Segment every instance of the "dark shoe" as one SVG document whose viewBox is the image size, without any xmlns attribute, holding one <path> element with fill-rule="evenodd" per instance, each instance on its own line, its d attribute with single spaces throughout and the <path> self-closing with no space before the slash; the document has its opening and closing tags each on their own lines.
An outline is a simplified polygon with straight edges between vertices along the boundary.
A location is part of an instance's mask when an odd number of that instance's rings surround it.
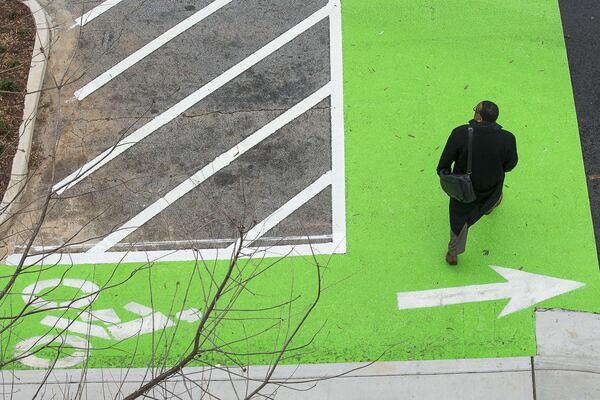
<svg viewBox="0 0 600 400">
<path fill-rule="evenodd" d="M 446 256 L 446 262 L 450 265 L 454 266 L 458 264 L 458 258 L 456 255 L 452 255 L 449 253 L 447 253 Z"/>
</svg>

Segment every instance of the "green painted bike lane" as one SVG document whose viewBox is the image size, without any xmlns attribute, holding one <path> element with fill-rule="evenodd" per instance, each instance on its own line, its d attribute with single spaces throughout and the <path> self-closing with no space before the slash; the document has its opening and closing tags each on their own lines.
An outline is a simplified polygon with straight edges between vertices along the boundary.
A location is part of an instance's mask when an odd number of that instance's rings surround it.
<svg viewBox="0 0 600 400">
<path fill-rule="evenodd" d="M 498 3 L 459 0 L 439 1 L 406 0 L 401 2 L 344 0 L 343 7 L 343 28 L 347 214 L 347 254 L 318 257 L 323 264 L 323 296 L 293 344 L 311 343 L 294 356 L 284 359 L 284 363 L 468 358 L 534 355 L 535 347 L 533 307 L 498 319 L 508 300 L 487 301 L 413 310 L 398 310 L 396 293 L 504 282 L 489 264 L 585 283 L 584 287 L 535 305 L 600 312 L 600 281 L 576 118 L 558 5 L 553 2 L 508 0 Z M 456 269 L 446 265 L 443 258 L 448 237 L 447 199 L 439 187 L 435 166 L 450 129 L 472 118 L 471 108 L 482 99 L 495 100 L 501 107 L 500 123 L 516 134 L 521 162 L 507 177 L 503 205 L 471 229 L 467 252 Z M 135 318 L 122 307 L 133 300 L 169 315 L 187 307 L 204 307 L 202 286 L 209 287 L 207 275 L 192 268 L 193 263 L 158 263 L 129 277 L 137 265 L 54 267 L 39 274 L 27 274 L 17 281 L 18 292 L 38 278 L 87 279 L 101 285 L 129 280 L 100 294 L 94 309 L 114 308 L 122 320 Z M 289 258 L 280 261 L 256 278 L 240 296 L 235 308 L 251 309 L 270 306 L 300 296 L 291 309 L 295 322 L 315 294 L 316 276 L 309 258 Z M 232 351 L 270 352 L 279 348 L 287 328 L 288 307 L 279 307 L 254 315 L 234 310 L 218 329 L 218 339 L 224 342 L 276 327 L 231 346 Z M 92 350 L 87 367 L 147 366 L 153 343 L 175 332 L 173 327 L 158 333 L 119 341 L 91 338 Z M 17 341 L 46 332 L 40 322 L 46 313 L 28 316 L 13 328 L 11 338 L 3 337 L 5 352 L 9 353 Z M 173 362 L 189 346 L 195 325 L 181 322 L 166 359 Z M 243 358 L 246 363 L 269 363 L 270 354 Z M 226 356 L 208 353 L 204 361 L 230 363 Z M 57 290 L 47 297 L 66 298 L 75 292 Z M 12 307 L 22 304 L 21 296 L 11 296 Z M 222 274 L 227 263 L 215 263 L 217 274 Z"/>
</svg>

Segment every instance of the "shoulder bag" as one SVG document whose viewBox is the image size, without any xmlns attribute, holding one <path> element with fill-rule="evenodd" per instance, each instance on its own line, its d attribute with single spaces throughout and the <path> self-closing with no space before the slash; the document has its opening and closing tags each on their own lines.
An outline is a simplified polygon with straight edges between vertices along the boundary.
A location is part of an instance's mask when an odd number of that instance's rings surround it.
<svg viewBox="0 0 600 400">
<path fill-rule="evenodd" d="M 471 181 L 472 163 L 472 153 L 473 129 L 470 125 L 468 128 L 467 174 L 460 174 L 450 173 L 446 171 L 440 171 L 440 181 L 442 189 L 451 197 L 462 203 L 471 203 L 477 198 Z"/>
</svg>

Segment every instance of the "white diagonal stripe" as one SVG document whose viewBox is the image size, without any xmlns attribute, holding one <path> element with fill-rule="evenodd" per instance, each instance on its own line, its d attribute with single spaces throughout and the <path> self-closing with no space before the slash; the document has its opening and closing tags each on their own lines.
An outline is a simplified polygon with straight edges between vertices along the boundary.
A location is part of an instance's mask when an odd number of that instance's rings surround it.
<svg viewBox="0 0 600 400">
<path fill-rule="evenodd" d="M 165 209 L 213 175 L 230 164 L 236 159 L 299 116 L 306 112 L 330 95 L 330 85 L 329 83 L 285 112 L 226 152 L 218 156 L 211 162 L 141 212 L 115 231 L 107 236 L 87 252 L 92 253 L 101 253 L 106 251 L 122 240 Z"/>
<path fill-rule="evenodd" d="M 249 231 L 247 233 L 244 238 L 245 242 L 250 243 L 259 239 L 266 233 L 322 191 L 328 186 L 332 184 L 332 172 L 328 171 L 318 179 L 291 199 L 278 209 L 259 223 Z M 234 249 L 236 244 L 239 244 L 239 239 L 236 243 L 231 245 L 227 248 L 226 253 Z"/>
<path fill-rule="evenodd" d="M 107 0 L 102 3 L 80 17 L 75 20 L 75 24 L 71 28 L 78 26 L 83 26 L 88 23 L 114 6 L 120 3 L 123 0 Z"/>
<path fill-rule="evenodd" d="M 175 105 L 111 147 L 53 186 L 53 190 L 59 195 L 122 153 L 135 144 L 174 119 L 206 97 L 268 56 L 328 16 L 331 6 L 327 5 L 257 51 L 229 69 Z"/>
<path fill-rule="evenodd" d="M 218 10 L 231 2 L 233 0 L 216 0 L 211 3 L 183 21 L 173 27 L 132 54 L 75 92 L 75 96 L 78 100 L 82 100 L 143 59 L 184 32 L 191 28 Z"/>
</svg>

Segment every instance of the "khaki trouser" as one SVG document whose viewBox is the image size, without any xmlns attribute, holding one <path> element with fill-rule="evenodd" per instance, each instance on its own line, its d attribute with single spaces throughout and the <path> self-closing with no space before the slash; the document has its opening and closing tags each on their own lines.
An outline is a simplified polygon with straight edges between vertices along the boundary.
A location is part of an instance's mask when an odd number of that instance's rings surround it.
<svg viewBox="0 0 600 400">
<path fill-rule="evenodd" d="M 466 223 L 462 228 L 459 234 L 457 235 L 450 229 L 450 241 L 448 245 L 448 253 L 452 256 L 457 256 L 465 251 L 466 244 L 467 240 L 468 230 L 468 226 Z"/>
<path fill-rule="evenodd" d="M 465 251 L 468 233 L 469 228 L 468 224 L 465 224 L 458 235 L 451 230 L 450 231 L 450 241 L 448 245 L 448 253 L 452 256 L 457 256 Z M 484 214 L 489 215 L 493 210 L 499 206 L 504 196 L 501 194 L 498 200 L 489 211 Z"/>
</svg>

